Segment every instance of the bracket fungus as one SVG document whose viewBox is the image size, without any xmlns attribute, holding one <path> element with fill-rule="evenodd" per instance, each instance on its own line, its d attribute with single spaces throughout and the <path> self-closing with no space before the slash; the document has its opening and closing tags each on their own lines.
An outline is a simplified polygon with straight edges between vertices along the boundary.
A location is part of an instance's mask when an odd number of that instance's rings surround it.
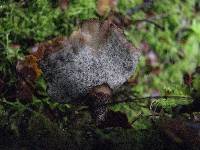
<svg viewBox="0 0 200 150">
<path fill-rule="evenodd" d="M 64 38 L 60 44 L 56 43 L 48 52 L 48 48 L 43 48 L 43 55 L 40 59 L 40 65 L 47 83 L 48 87 L 47 91 L 50 96 L 55 100 L 62 102 L 76 102 L 88 94 L 95 87 L 101 85 L 108 85 L 111 91 L 116 89 L 122 85 L 132 74 L 136 66 L 138 59 L 140 55 L 140 51 L 131 45 L 126 39 L 122 31 L 115 25 L 108 21 L 90 20 L 83 22 L 77 30 L 73 32 L 69 38 Z M 99 93 L 102 93 L 101 89 Z"/>
<path fill-rule="evenodd" d="M 43 72 L 48 85 L 48 94 L 54 99 L 60 102 L 67 102 L 74 101 L 80 97 L 84 96 L 94 87 L 105 83 L 109 85 L 111 89 L 115 89 L 121 86 L 132 74 L 137 64 L 140 53 L 140 51 L 132 46 L 126 39 L 122 31 L 113 24 L 108 21 L 101 22 L 97 20 L 90 20 L 82 23 L 78 30 L 73 32 L 69 38 L 63 40 L 62 45 L 57 48 L 52 52 L 45 52 L 44 56 L 41 58 L 40 65 Z"/>
</svg>

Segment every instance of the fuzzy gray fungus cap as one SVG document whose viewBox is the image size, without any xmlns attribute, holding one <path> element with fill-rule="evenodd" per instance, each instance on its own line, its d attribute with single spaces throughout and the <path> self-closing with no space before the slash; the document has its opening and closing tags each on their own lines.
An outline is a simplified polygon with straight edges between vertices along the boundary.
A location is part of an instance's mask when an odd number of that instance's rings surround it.
<svg viewBox="0 0 200 150">
<path fill-rule="evenodd" d="M 114 25 L 108 21 L 89 20 L 82 23 L 78 30 L 73 32 L 69 38 L 65 40 L 62 46 L 57 50 L 44 56 L 40 61 L 40 65 L 46 79 L 48 87 L 47 93 L 55 100 L 61 102 L 66 102 L 75 101 L 80 97 L 85 96 L 89 92 L 92 87 L 106 83 L 114 90 L 119 87 L 132 75 L 138 61 L 140 55 L 140 51 L 132 46 L 126 39 L 122 31 Z"/>
</svg>

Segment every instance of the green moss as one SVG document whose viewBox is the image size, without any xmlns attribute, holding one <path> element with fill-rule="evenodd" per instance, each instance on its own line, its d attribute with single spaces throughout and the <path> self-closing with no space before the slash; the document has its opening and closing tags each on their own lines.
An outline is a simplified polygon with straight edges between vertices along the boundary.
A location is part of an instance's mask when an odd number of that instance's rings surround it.
<svg viewBox="0 0 200 150">
<path fill-rule="evenodd" d="M 40 97 L 35 96 L 32 103 L 24 105 L 18 102 L 13 102 L 1 103 L 0 108 L 0 139 L 5 139 L 0 142 L 0 148 L 6 149 L 7 144 L 15 148 L 19 146 L 23 148 L 41 149 L 82 149 L 106 148 L 127 149 L 136 149 L 140 150 L 145 149 L 181 149 L 177 145 L 167 141 L 160 131 L 152 128 L 151 120 L 147 119 L 150 114 L 149 105 L 150 101 L 137 101 L 125 104 L 115 105 L 112 109 L 118 111 L 122 111 L 126 113 L 130 122 L 137 118 L 140 113 L 144 113 L 133 125 L 134 129 L 127 130 L 123 129 L 116 129 L 104 130 L 96 129 L 88 113 L 79 112 L 76 106 L 58 104 L 48 98 L 46 91 L 46 84 L 43 77 L 37 80 L 36 88 L 39 92 Z M 145 58 L 146 57 L 142 57 L 136 72 L 139 74 L 138 78 L 138 82 L 127 95 L 140 97 L 152 95 L 152 91 L 158 91 L 160 95 L 170 94 L 173 95 L 192 95 L 183 81 L 183 74 L 186 72 L 193 73 L 196 67 L 200 65 L 200 55 L 199 51 L 200 47 L 200 16 L 196 6 L 199 0 L 171 0 L 163 1 L 155 0 L 151 8 L 144 11 L 139 11 L 130 16 L 133 22 L 131 26 L 125 30 L 125 34 L 138 48 L 144 40 L 156 54 L 158 58 L 158 63 L 160 67 L 160 73 L 157 75 L 149 71 Z M 69 36 L 79 23 L 86 19 L 99 17 L 96 11 L 96 0 L 70 0 L 67 9 L 63 11 L 59 9 L 57 2 L 50 0 L 0 0 L 0 79 L 7 77 L 5 81 L 10 87 L 15 86 L 17 79 L 15 69 L 16 61 L 28 53 L 30 47 L 39 42 L 45 41 L 57 36 Z M 171 113 L 171 109 L 175 106 L 191 103 L 190 101 L 173 99 L 169 100 L 161 100 L 154 102 L 155 106 L 163 108 L 169 113 Z M 117 11 L 125 14 L 127 10 L 142 3 L 142 0 L 136 0 L 132 1 L 124 0 L 119 0 L 117 8 Z M 165 28 L 162 31 L 153 24 L 144 21 L 140 24 L 134 24 L 137 19 L 141 20 L 154 14 L 154 22 Z M 196 77 L 193 82 L 193 89 L 199 90 L 199 77 Z M 30 115 L 27 111 L 33 110 L 34 113 Z M 199 93 L 195 93 L 195 97 L 199 97 Z M 14 49 L 13 44 L 19 46 Z M 3 97 L 0 101 L 6 101 Z"/>
</svg>

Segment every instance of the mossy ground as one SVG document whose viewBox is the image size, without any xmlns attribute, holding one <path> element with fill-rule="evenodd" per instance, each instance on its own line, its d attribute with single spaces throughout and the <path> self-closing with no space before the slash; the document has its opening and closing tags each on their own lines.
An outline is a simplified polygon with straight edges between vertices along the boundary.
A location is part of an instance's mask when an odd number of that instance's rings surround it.
<svg viewBox="0 0 200 150">
<path fill-rule="evenodd" d="M 75 26 L 83 20 L 91 18 L 96 18 L 105 19 L 97 14 L 96 7 L 96 0 L 70 0 L 67 9 L 63 11 L 59 8 L 57 1 L 45 0 L 0 0 L 0 79 L 4 81 L 6 89 L 0 93 L 0 149 L 105 149 L 157 149 L 161 150 L 170 149 L 191 149 L 188 146 L 184 147 L 169 140 L 165 136 L 160 130 L 155 128 L 148 117 L 152 113 L 148 106 L 151 101 L 136 101 L 132 103 L 115 105 L 110 109 L 119 110 L 126 113 L 130 122 L 136 118 L 141 112 L 143 116 L 133 123 L 133 129 L 122 129 L 118 128 L 101 130 L 96 128 L 93 123 L 88 112 L 80 111 L 82 108 L 65 104 L 59 104 L 49 98 L 46 93 L 46 85 L 42 75 L 36 82 L 35 89 L 39 90 L 40 96 L 34 95 L 33 100 L 27 103 L 18 99 L 10 101 L 10 96 L 15 89 L 15 85 L 18 80 L 15 67 L 17 60 L 22 58 L 29 53 L 30 48 L 37 43 L 51 39 L 58 36 L 68 36 L 75 28 Z M 153 52 L 156 59 L 154 64 L 148 63 L 149 55 L 145 52 L 141 59 L 135 74 L 135 84 L 131 86 L 128 91 L 126 89 L 122 94 L 124 95 L 140 97 L 155 95 L 191 95 L 191 88 L 184 84 L 184 73 L 194 73 L 196 67 L 200 65 L 200 4 L 198 0 L 155 0 L 152 6 L 137 12 L 130 16 L 133 23 L 130 27 L 125 29 L 125 33 L 128 39 L 137 47 L 141 47 Z M 165 109 L 170 114 L 174 106 L 176 106 L 190 103 L 192 101 L 172 99 L 168 100 L 163 99 L 155 101 L 155 105 Z M 125 14 L 127 10 L 143 2 L 142 0 L 119 0 L 116 11 Z M 138 20 L 142 20 L 150 17 L 154 22 L 163 28 L 159 28 L 154 24 L 143 21 L 138 23 Z M 200 87 L 198 78 L 196 77 L 195 86 Z"/>
</svg>

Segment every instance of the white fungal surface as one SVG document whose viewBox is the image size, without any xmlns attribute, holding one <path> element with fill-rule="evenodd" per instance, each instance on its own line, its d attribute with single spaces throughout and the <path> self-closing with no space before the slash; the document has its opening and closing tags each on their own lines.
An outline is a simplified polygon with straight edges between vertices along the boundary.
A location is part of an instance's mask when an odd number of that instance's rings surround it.
<svg viewBox="0 0 200 150">
<path fill-rule="evenodd" d="M 120 29 L 106 21 L 102 23 L 96 20 L 88 21 L 83 23 L 79 30 L 74 32 L 69 39 L 70 42 L 62 49 L 46 56 L 41 60 L 40 64 L 44 74 L 46 80 L 48 85 L 48 94 L 55 100 L 60 102 L 64 102 L 75 101 L 78 97 L 85 96 L 92 87 L 106 83 L 113 89 L 115 89 L 122 85 L 128 78 L 132 75 L 138 61 L 140 51 L 132 46 L 125 38 L 123 34 Z"/>
</svg>

